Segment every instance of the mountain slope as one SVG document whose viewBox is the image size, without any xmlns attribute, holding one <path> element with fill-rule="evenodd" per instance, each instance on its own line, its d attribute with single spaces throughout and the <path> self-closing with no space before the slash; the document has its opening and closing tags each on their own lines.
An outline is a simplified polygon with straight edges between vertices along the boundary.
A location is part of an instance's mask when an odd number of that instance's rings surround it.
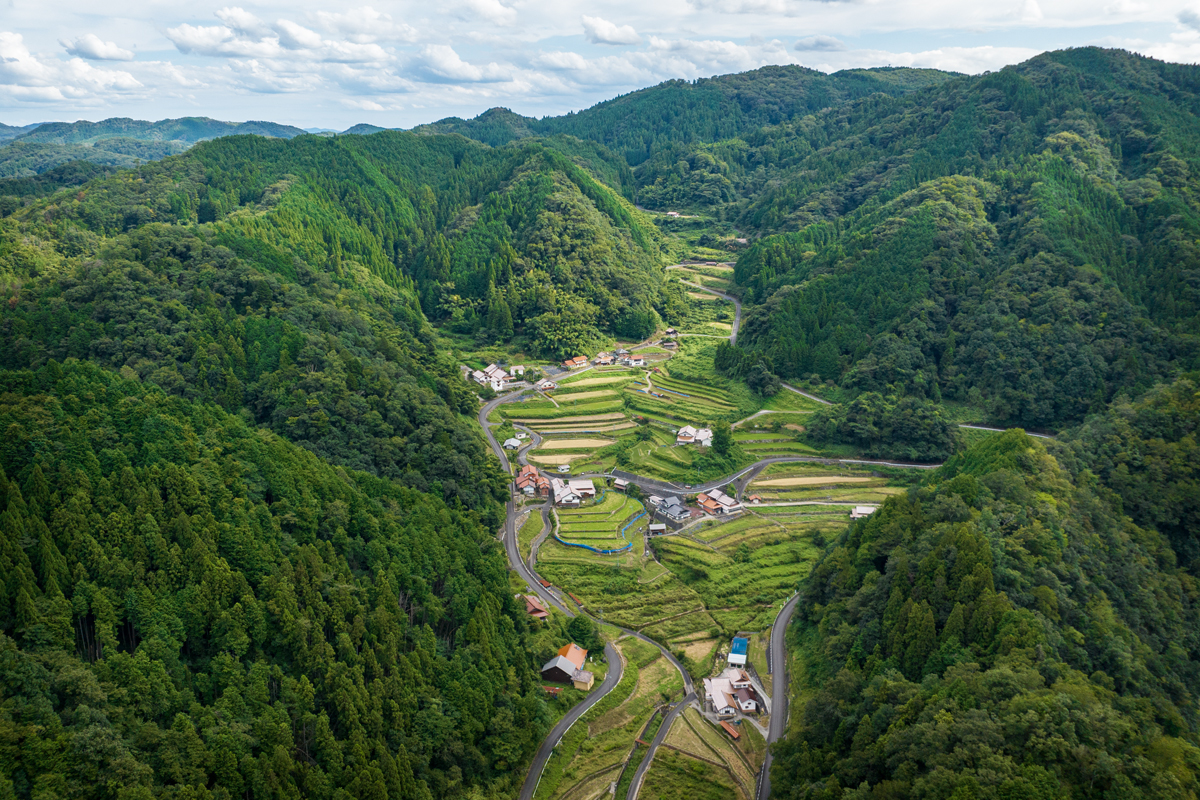
<svg viewBox="0 0 1200 800">
<path fill-rule="evenodd" d="M 908 497 L 895 498 L 840 537 L 805 582 L 797 627 L 802 704 L 792 710 L 793 728 L 776 755 L 772 786 L 783 798 L 958 797 L 1191 797 L 1200 787 L 1197 690 L 1200 685 L 1200 609 L 1196 579 L 1177 567 L 1167 539 L 1122 517 L 1087 474 L 1070 474 L 1039 444 L 1016 429 L 988 440 L 949 463 Z"/>
<path fill-rule="evenodd" d="M 200 141 L 231 135 L 255 135 L 283 138 L 290 138 L 306 133 L 301 128 L 265 121 L 227 122 L 204 117 L 185 117 L 152 121 L 124 118 L 111 118 L 95 122 L 87 121 L 43 123 L 32 130 L 15 137 L 17 141 L 57 144 L 88 144 L 111 138 L 124 138 L 145 141 L 178 141 L 193 144 Z"/>
<path fill-rule="evenodd" d="M 778 124 L 849 100 L 877 93 L 897 95 L 949 80 L 953 75 L 939 71 L 897 68 L 849 70 L 827 75 L 801 66 L 768 66 L 756 70 L 694 81 L 673 80 L 607 101 L 580 112 L 537 120 L 517 115 L 507 109 L 492 109 L 471 120 L 451 118 L 413 129 L 419 133 L 459 133 L 495 146 L 529 136 L 565 134 L 602 143 L 623 156 L 631 166 L 640 163 L 670 142 L 711 142 L 737 136 L 769 124 Z"/>
<path fill-rule="evenodd" d="M 1194 368 L 1200 355 L 1200 215 L 1194 175 L 1200 167 L 1200 68 L 1165 64 L 1114 50 L 1051 53 L 993 75 L 959 80 L 900 99 L 877 98 L 837 108 L 816 120 L 762 134 L 773 138 L 779 175 L 744 208 L 743 219 L 753 226 L 797 225 L 800 231 L 763 238 L 740 257 L 734 276 L 746 299 L 759 305 L 748 312 L 738 354 L 724 357 L 736 372 L 765 359 L 782 377 L 833 380 L 849 391 L 888 391 L 969 402 L 996 421 L 1053 427 L 1080 420 L 1089 411 L 1098 411 L 1121 390 L 1141 391 L 1180 368 Z"/>
</svg>

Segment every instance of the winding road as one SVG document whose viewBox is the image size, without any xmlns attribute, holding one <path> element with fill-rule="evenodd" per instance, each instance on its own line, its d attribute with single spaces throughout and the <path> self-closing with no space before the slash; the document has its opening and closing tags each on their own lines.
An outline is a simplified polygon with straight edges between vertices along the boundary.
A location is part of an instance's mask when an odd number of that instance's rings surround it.
<svg viewBox="0 0 1200 800">
<path fill-rule="evenodd" d="M 728 294 L 681 278 L 680 282 L 686 285 L 704 292 L 709 293 L 733 303 L 735 307 L 735 317 L 731 327 L 731 333 L 728 338 L 731 344 L 735 344 L 740 326 L 742 308 L 740 300 Z M 692 267 L 705 265 L 689 264 L 677 264 L 666 267 L 666 270 Z M 681 334 L 685 336 L 702 334 Z"/>
</svg>

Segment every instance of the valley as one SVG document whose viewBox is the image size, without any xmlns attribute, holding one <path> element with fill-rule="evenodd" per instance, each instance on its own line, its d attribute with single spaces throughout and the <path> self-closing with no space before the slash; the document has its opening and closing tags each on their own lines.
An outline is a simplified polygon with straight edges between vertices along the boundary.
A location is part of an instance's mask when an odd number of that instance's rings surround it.
<svg viewBox="0 0 1200 800">
<path fill-rule="evenodd" d="M 1200 69 L 1115 50 L 1077 47 L 976 76 L 896 67 L 825 74 L 792 65 L 646 88 L 565 116 L 536 119 L 500 109 L 401 131 L 366 125 L 319 135 L 272 123 L 113 120 L 0 128 L 0 289 L 0 798 L 272 798 L 458 800 L 937 799 L 1194 798 L 1200 787 Z"/>
</svg>

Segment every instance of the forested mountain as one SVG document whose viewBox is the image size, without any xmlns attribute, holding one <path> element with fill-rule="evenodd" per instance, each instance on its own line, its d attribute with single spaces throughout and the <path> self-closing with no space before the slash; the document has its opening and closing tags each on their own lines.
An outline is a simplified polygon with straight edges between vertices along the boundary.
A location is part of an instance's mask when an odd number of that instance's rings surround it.
<svg viewBox="0 0 1200 800">
<path fill-rule="evenodd" d="M 52 122 L 17 128 L 0 126 L 0 178 L 38 175 L 69 162 L 84 161 L 101 166 L 132 167 L 183 152 L 194 143 L 223 136 L 248 134 L 284 138 L 290 138 L 305 133 L 301 129 L 270 122 L 254 122 L 234 123 L 202 118 L 167 119 L 154 122 L 124 118 L 112 118 L 102 121 Z"/>
<path fill-rule="evenodd" d="M 540 687 L 525 645 L 524 616 L 514 608 L 501 550 L 478 515 L 362 472 L 340 468 L 212 404 L 169 396 L 130 370 L 123 375 L 72 359 L 46 362 L 38 369 L 0 372 L 0 460 L 0 789 L 5 797 L 86 798 L 180 796 L 444 798 L 511 789 L 545 726 Z"/>
<path fill-rule="evenodd" d="M 662 282 L 656 229 L 579 164 L 604 153 L 578 141 L 494 149 L 460 138 L 388 133 L 370 137 L 222 138 L 172 158 L 41 197 L 45 177 L 8 185 L 28 201 L 0 222 L 1 309 L 0 451 L 0 791 L 22 798 L 146 796 L 152 793 L 326 797 L 499 797 L 513 793 L 547 723 L 524 611 L 515 607 L 495 534 L 507 484 L 472 420 L 478 403 L 451 361 L 437 350 L 421 301 L 454 325 L 499 313 L 503 303 L 529 303 L 540 315 L 518 317 L 517 328 L 588 337 L 652 311 Z M 64 185 L 81 178 L 82 168 L 53 176 Z"/>
<path fill-rule="evenodd" d="M 1200 750 L 1195 743 L 1200 721 L 1200 583 L 1180 567 L 1167 537 L 1124 518 L 1107 489 L 1068 452 L 1063 462 L 1019 430 L 984 441 L 947 464 L 910 496 L 892 499 L 835 543 L 804 585 L 800 628 L 802 704 L 793 710 L 794 729 L 779 750 L 771 779 L 783 798 L 931 798 L 1192 797 L 1200 788 Z M 1194 402 L 1195 385 L 1185 382 L 1168 391 L 1155 406 Z M 1068 440 L 1075 453 L 1093 453 L 1091 437 Z M 1186 413 L 1195 423 L 1194 409 L 1184 405 L 1167 413 Z"/>
<path fill-rule="evenodd" d="M 795 65 L 783 65 L 693 81 L 675 80 L 605 101 L 581 112 L 539 119 L 523 117 L 503 108 L 494 108 L 469 121 L 451 117 L 413 130 L 420 133 L 458 133 L 497 146 L 524 137 L 565 134 L 602 143 L 636 166 L 672 142 L 712 142 L 740 136 L 766 125 L 777 124 L 855 99 L 875 94 L 899 95 L 949 80 L 953 75 L 936 70 L 888 68 L 846 70 L 830 75 Z"/>
<path fill-rule="evenodd" d="M 124 118 L 111 118 L 96 122 L 84 120 L 73 122 L 49 122 L 40 124 L 15 138 L 21 141 L 54 144 L 88 144 L 112 138 L 133 139 L 143 141 L 177 141 L 192 144 L 205 140 L 234 135 L 254 135 L 283 138 L 291 138 L 305 133 L 300 128 L 267 121 L 227 122 L 204 117 L 185 117 L 152 121 Z"/>
<path fill-rule="evenodd" d="M 0 142 L 7 141 L 24 134 L 36 128 L 41 123 L 36 123 L 24 126 L 12 126 L 0 123 Z"/>
<path fill-rule="evenodd" d="M 1200 330 L 1200 208 L 1196 188 L 1200 165 L 1200 68 L 1163 63 L 1118 51 L 1086 49 L 1046 54 L 989 76 L 963 78 L 901 98 L 875 97 L 721 146 L 762 175 L 762 191 L 735 182 L 735 193 L 752 192 L 738 214 L 747 227 L 797 230 L 763 238 L 739 258 L 735 274 L 745 299 L 753 303 L 736 353 L 724 353 L 723 362 L 735 373 L 763 360 L 782 377 L 833 380 L 851 392 L 876 391 L 967 401 L 997 421 L 1055 428 L 1102 409 L 1120 390 L 1139 392 L 1181 368 L 1196 368 Z"/>
</svg>

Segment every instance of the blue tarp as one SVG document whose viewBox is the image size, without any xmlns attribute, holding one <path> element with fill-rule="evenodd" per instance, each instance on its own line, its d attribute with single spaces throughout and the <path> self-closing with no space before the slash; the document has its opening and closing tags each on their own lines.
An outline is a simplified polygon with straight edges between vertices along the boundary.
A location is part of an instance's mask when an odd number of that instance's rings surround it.
<svg viewBox="0 0 1200 800">
<path fill-rule="evenodd" d="M 747 638 L 737 637 L 732 640 L 731 655 L 747 655 L 749 641 Z"/>
</svg>

